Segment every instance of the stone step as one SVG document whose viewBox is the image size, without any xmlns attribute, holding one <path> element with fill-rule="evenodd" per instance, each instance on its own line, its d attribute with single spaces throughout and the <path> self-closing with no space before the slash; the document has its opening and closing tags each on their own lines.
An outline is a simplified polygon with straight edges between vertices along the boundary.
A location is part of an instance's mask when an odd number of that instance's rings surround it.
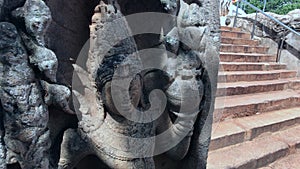
<svg viewBox="0 0 300 169">
<path fill-rule="evenodd" d="M 210 152 L 209 152 L 208 156 L 208 160 L 207 169 L 254 169 L 265 166 L 270 163 L 275 161 L 280 158 L 286 156 L 288 153 L 289 148 L 287 144 L 272 137 L 268 137 L 264 138 L 260 138 L 256 140 L 247 142 L 239 145 L 233 146 L 228 147 Z"/>
<path fill-rule="evenodd" d="M 224 26 L 221 26 L 220 30 L 223 31 L 238 31 L 236 32 L 241 31 L 241 28 L 236 28 Z"/>
<path fill-rule="evenodd" d="M 290 90 L 278 91 L 273 91 L 261 93 L 248 94 L 242 95 L 235 95 L 231 96 L 217 97 L 216 100 L 214 116 L 214 122 L 222 121 L 228 119 L 249 116 L 256 114 L 261 113 L 293 107 L 300 106 L 300 90 L 294 90 L 288 89 Z"/>
<path fill-rule="evenodd" d="M 259 41 L 255 40 L 247 39 L 236 38 L 232 38 L 222 37 L 221 39 L 221 43 L 224 44 L 229 44 L 240 45 L 244 45 L 255 46 L 259 45 Z"/>
<path fill-rule="evenodd" d="M 220 83 L 229 83 L 233 82 L 250 81 L 257 81 L 274 80 L 278 79 L 291 78 L 296 77 L 297 72 L 292 70 L 272 70 L 270 71 L 233 71 L 219 72 L 218 81 Z"/>
<path fill-rule="evenodd" d="M 285 64 L 275 63 L 261 63 L 243 62 L 220 62 L 220 71 L 258 71 L 275 70 L 286 69 L 286 65 Z"/>
<path fill-rule="evenodd" d="M 300 90 L 300 79 L 295 79 L 297 80 L 293 80 L 290 84 L 289 82 L 289 88 L 295 90 Z"/>
<path fill-rule="evenodd" d="M 287 156 L 295 147 L 299 147 L 300 143 L 300 125 L 295 125 L 297 126 L 281 131 L 277 132 L 273 134 L 262 137 L 257 138 L 251 141 L 244 142 L 240 144 L 235 145 L 212 151 L 209 152 L 208 156 L 208 160 L 207 169 L 226 169 L 230 168 L 241 169 L 254 169 L 266 166 L 279 159 Z"/>
<path fill-rule="evenodd" d="M 212 135 L 210 147 L 210 151 L 222 148 L 244 142 L 249 141 L 261 136 L 267 135 L 268 133 L 280 131 L 292 126 L 296 125 L 300 125 L 300 106 L 295 108 L 285 109 L 281 110 L 273 111 L 257 115 L 235 119 L 232 119 L 225 121 L 213 124 L 212 131 Z"/>
<path fill-rule="evenodd" d="M 242 53 L 255 53 L 266 54 L 268 51 L 268 47 L 258 46 L 239 45 L 223 44 L 221 44 L 220 52 L 221 50 L 221 52 L 225 52 Z"/>
<path fill-rule="evenodd" d="M 217 97 L 224 96 L 241 95 L 255 93 L 265 92 L 274 91 L 278 91 L 282 90 L 289 89 L 290 85 L 293 81 L 292 79 L 281 79 L 279 80 L 259 81 L 245 82 L 225 83 L 218 83 L 218 89 L 216 95 Z"/>
<path fill-rule="evenodd" d="M 259 168 L 262 169 L 295 169 L 299 168 L 300 164 L 300 150 L 296 151 L 298 152 L 289 155 L 276 161 L 273 163 L 265 167 Z"/>
<path fill-rule="evenodd" d="M 250 39 L 251 38 L 251 34 L 249 33 L 248 33 L 237 31 L 221 30 L 221 37 L 234 38 Z"/>
<path fill-rule="evenodd" d="M 272 55 L 265 54 L 261 54 L 245 53 L 236 53 L 224 52 L 220 52 L 220 58 L 221 62 L 275 62 L 276 60 L 276 56 Z"/>
</svg>

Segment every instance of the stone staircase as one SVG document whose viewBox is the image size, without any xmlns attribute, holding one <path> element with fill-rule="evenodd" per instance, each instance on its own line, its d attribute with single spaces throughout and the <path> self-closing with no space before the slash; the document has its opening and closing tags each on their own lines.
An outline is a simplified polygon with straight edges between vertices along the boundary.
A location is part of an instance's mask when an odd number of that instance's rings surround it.
<svg viewBox="0 0 300 169">
<path fill-rule="evenodd" d="M 222 41 L 220 57 L 221 62 L 220 67 L 218 88 L 215 108 L 214 121 L 209 155 L 207 169 L 226 169 L 230 168 L 247 169 L 251 169 L 263 167 L 266 169 L 277 168 L 288 169 L 285 164 L 290 163 L 294 166 L 300 167 L 300 160 L 295 160 L 300 154 L 300 78 L 296 78 L 296 71 L 291 70 L 287 70 L 287 66 L 276 62 L 276 56 L 268 54 L 268 47 L 261 46 L 257 40 L 251 40 L 249 33 L 242 32 L 237 28 L 222 27 L 221 30 Z"/>
</svg>

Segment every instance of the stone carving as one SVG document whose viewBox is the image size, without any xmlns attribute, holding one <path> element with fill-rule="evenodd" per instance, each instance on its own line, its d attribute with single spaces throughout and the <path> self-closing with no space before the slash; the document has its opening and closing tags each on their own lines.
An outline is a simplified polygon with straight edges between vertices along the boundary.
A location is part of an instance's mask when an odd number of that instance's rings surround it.
<svg viewBox="0 0 300 169">
<path fill-rule="evenodd" d="M 68 114 L 75 114 L 69 106 L 70 89 L 65 86 L 57 84 L 62 79 L 57 79 L 58 59 L 54 51 L 58 52 L 61 60 L 72 56 L 60 56 L 66 53 L 63 49 L 53 51 L 49 49 L 45 40 L 49 25 L 52 20 L 51 12 L 45 2 L 55 6 L 56 1 L 30 0 L 0 0 L 0 137 L 0 168 L 6 169 L 7 164 L 19 163 L 22 169 L 74 168 L 81 159 L 91 154 L 97 156 L 103 164 L 98 168 L 205 168 L 210 137 L 218 70 L 219 32 L 219 26 L 218 1 L 204 0 L 164 0 L 153 2 L 156 10 L 174 16 L 169 25 L 173 29 L 167 29 L 163 26 L 158 27 L 162 29 L 159 41 L 159 35 L 144 42 L 141 36 L 137 38 L 132 36 L 132 28 L 122 13 L 131 14 L 137 11 L 147 11 L 149 1 L 145 1 L 136 7 L 134 2 L 109 0 L 107 4 L 101 2 L 95 9 L 90 28 L 90 47 L 86 65 L 74 65 L 75 72 L 74 79 L 82 83 L 83 90 L 74 90 L 74 107 L 79 110 L 77 114 L 78 120 L 78 128 L 65 130 L 61 146 L 59 164 L 54 164 L 56 160 L 52 152 L 53 145 L 60 144 L 59 139 L 55 138 L 55 144 L 49 140 L 60 135 L 48 128 L 56 124 L 49 124 L 49 115 L 54 105 Z M 160 68 L 144 67 L 142 63 L 146 61 L 151 62 L 151 58 L 144 58 L 143 53 L 137 49 L 155 46 L 149 51 L 157 51 L 155 63 Z M 53 24 L 74 33 L 73 29 L 67 29 L 69 25 L 65 26 L 60 21 Z M 62 70 L 67 62 L 59 65 Z M 85 4 L 87 9 L 94 5 Z M 92 12 L 84 9 L 86 13 Z"/>
<path fill-rule="evenodd" d="M 25 4 L 20 1 L 9 5 L 7 1 L 3 4 L 9 6 L 4 7 L 6 13 L 10 13 L 12 17 L 0 21 L 0 92 L 1 110 L 1 139 L 0 154 L 1 168 L 5 169 L 7 164 L 19 163 L 22 169 L 52 168 L 49 164 L 49 150 L 51 143 L 49 139 L 48 118 L 48 105 L 53 104 L 61 107 L 67 112 L 72 113 L 68 106 L 67 101 L 70 94 L 69 89 L 63 86 L 55 84 L 49 84 L 56 82 L 57 59 L 54 53 L 45 47 L 44 36 L 51 19 L 51 14 L 49 9 L 42 0 L 27 0 Z M 20 4 L 25 5 L 17 8 Z"/>
<path fill-rule="evenodd" d="M 3 75 L 1 81 L 1 102 L 3 107 L 4 119 L 3 117 L 5 131 L 4 140 L 7 151 L 7 157 L 8 163 L 12 163 L 19 162 L 22 168 L 48 168 L 48 160 L 46 152 L 50 145 L 48 139 L 49 135 L 49 131 L 47 130 L 48 112 L 46 105 L 42 102 L 42 95 L 32 69 L 27 61 L 28 55 L 24 47 L 21 43 L 21 39 L 14 25 L 5 22 L 1 24 L 1 39 L 5 40 L 1 45 L 1 58 L 3 66 Z"/>
<path fill-rule="evenodd" d="M 157 42 L 158 49 L 164 49 L 174 54 L 170 55 L 166 52 L 161 53 L 162 62 L 163 70 L 151 69 L 144 69 L 141 64 L 141 59 L 134 40 L 131 36 L 130 28 L 115 2 L 105 3 L 101 1 L 95 9 L 95 13 L 92 19 L 89 56 L 86 65 L 74 65 L 76 75 L 83 87 L 80 91 L 73 89 L 78 103 L 79 117 L 78 129 L 70 129 L 65 132 L 61 148 L 61 157 L 59 163 L 59 169 L 71 169 L 84 157 L 91 154 L 96 155 L 103 163 L 103 168 L 160 168 L 160 162 L 154 162 L 153 157 L 157 149 L 166 147 L 173 143 L 154 137 L 168 130 L 167 138 L 182 138 L 176 144 L 166 151 L 166 158 L 177 161 L 177 167 L 198 168 L 205 168 L 211 129 L 212 116 L 216 87 L 216 80 L 218 68 L 219 26 L 218 12 L 212 12 L 212 9 L 218 9 L 218 3 L 209 1 L 191 1 L 187 3 L 182 0 L 178 1 L 161 1 L 167 13 L 174 14 L 178 13 L 177 19 L 174 23 L 175 27 L 165 36 L 162 30 L 160 42 Z M 163 97 L 158 97 L 161 93 L 152 93 L 153 89 L 158 89 L 165 94 L 167 107 L 162 107 L 158 104 L 164 101 Z M 157 120 L 151 120 L 161 109 L 162 113 Z"/>
</svg>

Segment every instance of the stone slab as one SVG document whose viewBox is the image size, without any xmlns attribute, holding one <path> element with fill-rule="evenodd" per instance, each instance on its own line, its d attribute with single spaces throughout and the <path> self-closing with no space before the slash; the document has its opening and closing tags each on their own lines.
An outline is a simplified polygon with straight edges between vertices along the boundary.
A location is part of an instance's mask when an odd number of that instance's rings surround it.
<svg viewBox="0 0 300 169">
<path fill-rule="evenodd" d="M 207 169 L 226 169 L 230 168 L 243 169 L 248 169 L 262 167 L 268 164 L 273 162 L 278 159 L 287 155 L 288 153 L 288 145 L 283 142 L 271 137 L 264 137 L 266 138 L 261 138 L 251 141 L 243 143 L 242 144 L 221 149 L 210 152 L 208 156 L 208 162 Z"/>
<path fill-rule="evenodd" d="M 222 37 L 221 39 L 221 43 L 223 44 L 227 44 L 242 45 L 248 45 L 255 46 L 259 45 L 259 41 L 255 40 L 245 39 L 238 38 L 234 38 Z"/>
<path fill-rule="evenodd" d="M 276 161 L 268 166 L 270 168 L 265 168 L 268 169 L 298 169 L 300 165 L 300 151 L 294 154 L 292 154 L 277 161 Z"/>
<path fill-rule="evenodd" d="M 219 83 L 226 82 L 231 82 L 250 81 L 258 81 L 273 80 L 289 78 L 295 78 L 296 76 L 296 71 L 288 70 L 271 70 L 269 71 L 233 71 L 219 72 L 218 81 Z"/>
<path fill-rule="evenodd" d="M 295 107 L 300 105 L 300 90 L 285 90 L 283 91 L 274 91 L 262 93 L 249 94 L 241 95 L 237 95 L 222 97 L 217 97 L 216 100 L 214 118 L 214 122 L 221 120 L 242 117 L 265 112 Z"/>
<path fill-rule="evenodd" d="M 223 37 L 238 38 L 249 39 L 251 38 L 251 34 L 249 33 L 242 32 L 238 31 L 232 31 L 222 30 L 221 32 L 221 36 Z"/>
<path fill-rule="evenodd" d="M 249 117 L 234 119 L 235 122 L 244 129 L 249 132 L 248 137 L 250 138 L 245 138 L 245 140 L 251 140 L 260 136 L 261 135 L 286 129 L 286 128 L 296 124 L 300 124 L 300 123 L 298 123 L 300 119 L 300 107 L 296 107 L 296 108 L 285 109 L 261 114 Z M 299 137 L 300 139 L 300 135 L 299 133 Z"/>
<path fill-rule="evenodd" d="M 223 62 L 258 62 L 275 62 L 276 60 L 276 56 L 274 55 L 263 54 L 249 53 L 240 53 L 224 52 L 220 52 L 220 61 Z"/>
<path fill-rule="evenodd" d="M 227 122 L 215 123 L 213 124 L 212 131 L 212 136 L 209 150 L 211 151 L 217 149 L 243 142 L 246 132 L 247 131 L 236 124 L 232 121 L 225 121 Z"/>
<path fill-rule="evenodd" d="M 267 135 L 279 131 L 279 136 L 283 136 L 288 135 L 287 139 L 289 138 L 293 140 L 300 141 L 300 131 L 299 127 L 290 129 L 292 127 L 295 125 L 300 125 L 300 107 L 286 109 L 274 111 L 248 117 L 244 117 L 237 119 L 231 119 L 226 121 L 213 123 L 212 138 L 210 149 L 211 151 L 217 149 L 251 140 L 255 138 Z M 288 141 L 282 140 L 291 145 Z M 293 136 L 298 133 L 299 133 L 297 136 Z M 293 131 L 298 129 L 299 131 Z"/>
<path fill-rule="evenodd" d="M 286 69 L 286 65 L 285 64 L 275 63 L 262 63 L 244 62 L 221 62 L 220 65 L 220 70 L 221 72 L 226 71 L 258 71 L 275 70 L 281 70 Z"/>
<path fill-rule="evenodd" d="M 220 48 L 221 53 L 222 52 L 226 52 L 243 53 L 254 53 L 267 54 L 268 49 L 267 47 L 259 46 L 240 45 L 223 44 L 222 44 Z"/>
</svg>

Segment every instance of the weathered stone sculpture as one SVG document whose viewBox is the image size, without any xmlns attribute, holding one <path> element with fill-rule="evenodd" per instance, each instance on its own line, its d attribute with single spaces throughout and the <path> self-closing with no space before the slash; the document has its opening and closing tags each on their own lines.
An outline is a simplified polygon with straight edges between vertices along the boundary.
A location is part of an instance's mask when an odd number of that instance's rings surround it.
<svg viewBox="0 0 300 169">
<path fill-rule="evenodd" d="M 1 44 L 1 58 L 3 66 L 3 75 L 1 79 L 1 101 L 3 108 L 4 117 L 3 120 L 5 131 L 4 140 L 7 151 L 7 155 L 8 163 L 13 163 L 18 161 L 23 168 L 48 168 L 48 163 L 47 150 L 51 144 L 48 139 L 49 135 L 49 131 L 47 129 L 48 113 L 46 105 L 42 102 L 42 94 L 37 81 L 34 76 L 34 72 L 27 61 L 28 57 L 26 50 L 21 43 L 21 39 L 14 25 L 4 22 L 1 25 L 1 39 L 4 40 Z"/>
<path fill-rule="evenodd" d="M 166 162 L 171 166 L 170 161 L 174 160 L 174 166 L 180 168 L 205 168 L 211 129 L 212 116 L 216 87 L 216 81 L 218 66 L 219 26 L 218 12 L 212 12 L 213 8 L 218 9 L 218 3 L 209 1 L 192 1 L 187 3 L 182 1 L 162 1 L 167 13 L 174 14 L 179 13 L 173 23 L 175 26 L 165 37 L 162 30 L 160 42 L 157 42 L 157 49 L 165 49 L 160 54 L 162 69 L 146 68 L 141 64 L 142 60 L 140 54 L 143 52 L 138 52 L 129 27 L 125 18 L 113 3 L 106 5 L 103 1 L 95 9 L 95 13 L 92 19 L 89 56 L 86 65 L 75 65 L 75 76 L 83 86 L 80 90 L 73 88 L 78 104 L 79 129 L 70 129 L 65 132 L 61 149 L 61 157 L 58 168 L 73 168 L 83 157 L 92 154 L 100 158 L 103 164 L 102 168 L 163 168 L 161 163 Z M 165 154 L 154 161 L 153 156 L 166 152 Z M 151 93 L 155 89 L 159 89 L 162 93 Z M 161 111 L 163 113 L 156 119 L 155 115 Z M 166 100 L 159 95 L 165 93 Z M 160 105 L 167 102 L 167 108 Z"/>
<path fill-rule="evenodd" d="M 66 103 L 70 93 L 69 89 L 63 86 L 48 83 L 56 82 L 57 59 L 54 53 L 45 47 L 44 36 L 51 19 L 51 14 L 49 9 L 43 1 L 39 0 L 26 0 L 24 6 L 16 9 L 12 8 L 5 8 L 6 12 L 11 14 L 11 17 L 7 17 L 5 22 L 0 22 L 0 70 L 1 118 L 1 138 L 0 154 L 1 168 L 6 168 L 6 164 L 19 163 L 22 169 L 43 169 L 50 168 L 49 161 L 49 149 L 52 143 L 49 139 L 48 118 L 49 118 L 48 107 L 51 103 L 57 104 L 70 112 Z M 14 6 L 21 2 L 7 6 Z M 7 0 L 4 5 L 7 5 Z"/>
<path fill-rule="evenodd" d="M 97 156 L 101 164 L 95 167 L 102 168 L 205 168 L 210 137 L 218 70 L 219 26 L 218 2 L 209 0 L 165 0 L 155 1 L 141 0 L 137 1 L 115 0 L 108 0 L 96 6 L 90 27 L 89 52 L 84 64 L 74 65 L 73 88 L 73 101 L 79 124 L 65 131 L 62 139 L 62 131 L 66 129 L 53 121 L 49 121 L 49 116 L 62 111 L 74 115 L 68 99 L 71 93 L 68 87 L 56 83 L 68 81 L 70 77 L 58 73 L 77 59 L 68 47 L 64 49 L 58 45 L 50 49 L 48 45 L 68 43 L 80 44 L 72 41 L 66 41 L 66 37 L 75 32 L 68 23 L 74 26 L 74 20 L 61 24 L 64 15 L 55 14 L 55 20 L 49 33 L 48 28 L 52 18 L 48 4 L 57 10 L 59 4 L 72 1 L 40 0 L 0 0 L 0 142 L 0 168 L 6 169 L 7 165 L 19 163 L 22 169 L 74 168 L 84 158 L 90 155 Z M 157 13 L 153 16 L 161 23 L 148 26 L 150 31 L 153 25 L 155 32 L 141 32 L 147 34 L 145 39 L 137 33 L 143 25 L 133 26 L 135 21 L 123 15 L 151 11 L 150 3 Z M 88 17 L 97 0 L 89 2 L 81 0 L 78 6 L 86 5 L 85 13 Z M 56 36 L 53 25 L 70 32 Z M 60 146 L 60 155 L 59 164 L 56 163 L 59 153 L 56 145 Z M 84 27 L 88 27 L 88 20 L 85 24 L 75 20 Z M 61 111 L 53 112 L 53 105 Z M 62 119 L 59 123 L 68 121 L 70 119 Z M 152 13 L 146 13 L 142 16 L 148 16 Z M 73 56 L 62 56 L 66 53 Z"/>
</svg>

